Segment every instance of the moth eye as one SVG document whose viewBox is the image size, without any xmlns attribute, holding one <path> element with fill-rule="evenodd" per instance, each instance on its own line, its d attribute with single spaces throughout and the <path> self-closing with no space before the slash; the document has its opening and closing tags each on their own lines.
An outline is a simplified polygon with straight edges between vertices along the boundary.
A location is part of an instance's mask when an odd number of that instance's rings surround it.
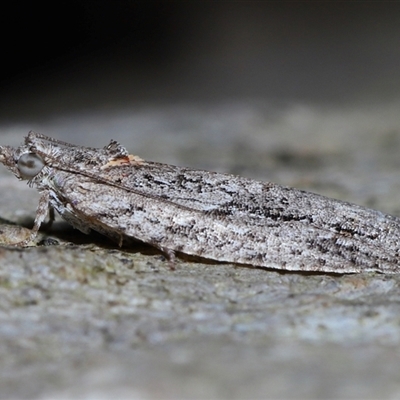
<svg viewBox="0 0 400 400">
<path fill-rule="evenodd" d="M 45 164 L 42 158 L 38 155 L 34 153 L 26 153 L 21 155 L 17 163 L 18 169 L 22 178 L 26 179 L 30 179 L 37 175 L 41 171 Z"/>
</svg>

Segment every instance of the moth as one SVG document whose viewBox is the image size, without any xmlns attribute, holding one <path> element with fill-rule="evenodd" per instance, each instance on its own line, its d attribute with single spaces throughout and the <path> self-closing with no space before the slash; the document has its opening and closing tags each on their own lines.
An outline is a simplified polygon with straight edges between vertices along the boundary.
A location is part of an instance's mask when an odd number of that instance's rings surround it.
<svg viewBox="0 0 400 400">
<path fill-rule="evenodd" d="M 218 261 L 285 270 L 348 273 L 375 271 L 383 273 L 400 273 L 400 219 L 374 210 L 296 189 L 228 174 L 191 169 L 144 160 L 128 151 L 113 139 L 105 148 L 96 148 L 76 146 L 31 131 L 21 146 L 16 148 L 0 146 L 0 160 L 19 180 L 27 180 L 29 185 L 36 188 L 41 194 L 31 237 L 18 245 L 24 246 L 33 239 L 48 215 L 53 219 L 55 209 L 63 219 L 84 233 L 94 230 L 111 238 L 121 245 L 128 239 L 138 240 L 158 248 L 173 262 L 176 252 Z"/>
</svg>

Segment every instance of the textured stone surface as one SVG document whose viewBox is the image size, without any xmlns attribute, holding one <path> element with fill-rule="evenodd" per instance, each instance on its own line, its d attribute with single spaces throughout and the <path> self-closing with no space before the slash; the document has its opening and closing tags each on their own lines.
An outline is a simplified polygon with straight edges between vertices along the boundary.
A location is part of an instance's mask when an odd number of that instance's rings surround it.
<svg viewBox="0 0 400 400">
<path fill-rule="evenodd" d="M 172 271 L 162 255 L 146 246 L 120 249 L 97 235 L 84 236 L 59 221 L 49 233 L 42 232 L 40 240 L 47 237 L 56 239 L 58 244 L 20 249 L 7 246 L 0 247 L 0 398 L 102 398 L 119 397 L 142 398 L 245 398 L 398 398 L 400 394 L 398 375 L 400 364 L 400 277 L 375 274 L 342 275 L 285 273 L 257 268 L 179 260 Z M 298 187 L 376 208 L 389 213 L 399 213 L 398 153 L 400 121 L 397 104 L 391 103 L 374 107 L 323 108 L 303 105 L 278 108 L 258 103 L 236 103 L 200 108 L 176 107 L 133 110 L 101 116 L 84 115 L 52 120 L 30 128 L 72 142 L 99 146 L 113 138 L 119 140 L 134 153 L 148 159 L 235 173 Z M 38 196 L 23 183 L 18 182 L 2 168 L 0 172 L 0 217 L 6 221 L 28 226 L 32 223 Z M 0 128 L 1 144 L 19 144 L 29 127 L 10 126 Z M 11 233 L 16 237 L 24 236 L 25 230 L 18 228 Z"/>
</svg>

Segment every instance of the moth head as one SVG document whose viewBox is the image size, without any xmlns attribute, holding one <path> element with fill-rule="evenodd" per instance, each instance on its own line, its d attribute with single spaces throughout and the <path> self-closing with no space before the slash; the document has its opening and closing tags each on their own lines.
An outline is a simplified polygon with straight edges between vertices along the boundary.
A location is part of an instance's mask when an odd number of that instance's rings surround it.
<svg viewBox="0 0 400 400">
<path fill-rule="evenodd" d="M 39 155 L 23 147 L 17 148 L 17 149 L 7 146 L 0 146 L 0 163 L 4 164 L 18 179 L 25 180 L 29 180 L 35 177 L 42 170 L 45 165 L 43 158 Z"/>
</svg>

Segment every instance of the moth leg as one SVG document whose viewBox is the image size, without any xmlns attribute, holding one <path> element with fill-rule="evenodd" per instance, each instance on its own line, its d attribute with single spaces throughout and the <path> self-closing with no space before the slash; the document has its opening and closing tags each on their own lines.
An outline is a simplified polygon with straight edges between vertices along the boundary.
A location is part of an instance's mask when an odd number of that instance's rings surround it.
<svg viewBox="0 0 400 400">
<path fill-rule="evenodd" d="M 119 237 L 118 246 L 121 248 L 123 246 L 123 242 L 124 238 L 122 234 L 120 234 Z"/>
<path fill-rule="evenodd" d="M 168 261 L 168 265 L 171 270 L 175 270 L 175 266 L 176 258 L 175 251 L 164 247 L 160 247 L 161 250 L 165 255 Z"/>
<path fill-rule="evenodd" d="M 39 229 L 43 222 L 46 218 L 49 212 L 49 200 L 50 198 L 48 190 L 42 193 L 42 194 L 39 200 L 39 203 L 36 211 L 36 215 L 33 228 L 31 229 L 31 233 L 29 237 L 23 241 L 14 244 L 14 246 L 21 247 L 25 247 L 27 244 L 35 239 L 38 233 Z M 52 223 L 52 217 L 54 220 L 54 209 L 51 213 L 52 208 L 50 208 L 50 219 Z"/>
<path fill-rule="evenodd" d="M 48 210 L 49 220 L 46 222 L 41 224 L 42 229 L 49 230 L 51 227 L 55 219 L 55 215 L 54 208 L 50 206 L 49 208 L 48 206 Z"/>
</svg>

